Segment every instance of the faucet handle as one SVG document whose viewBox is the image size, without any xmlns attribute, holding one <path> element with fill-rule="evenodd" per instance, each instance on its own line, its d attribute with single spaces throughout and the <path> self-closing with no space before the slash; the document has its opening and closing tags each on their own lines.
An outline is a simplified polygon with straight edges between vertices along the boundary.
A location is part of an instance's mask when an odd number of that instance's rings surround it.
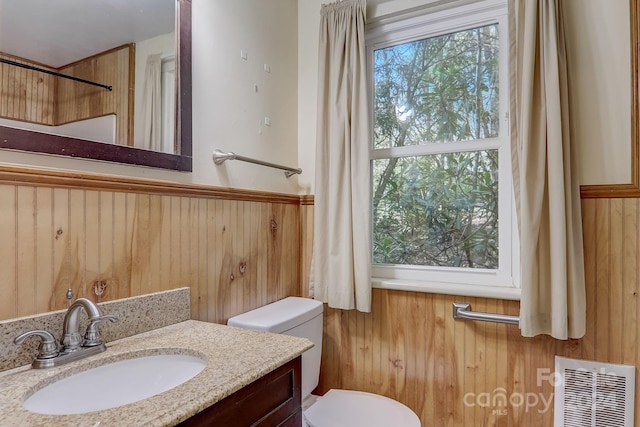
<svg viewBox="0 0 640 427">
<path fill-rule="evenodd" d="M 33 330 L 24 333 L 18 336 L 14 339 L 14 343 L 18 345 L 22 344 L 25 339 L 33 335 L 39 336 L 41 340 L 38 351 L 37 359 L 48 359 L 53 358 L 58 356 L 59 352 L 57 342 L 54 336 L 50 333 L 44 330 Z"/>
<path fill-rule="evenodd" d="M 89 325 L 88 325 L 85 333 L 83 347 L 91 347 L 99 345 L 103 343 L 100 337 L 97 325 L 100 321 L 108 320 L 113 323 L 117 322 L 118 318 L 113 315 L 103 315 L 99 316 L 95 316 L 89 319 Z"/>
</svg>

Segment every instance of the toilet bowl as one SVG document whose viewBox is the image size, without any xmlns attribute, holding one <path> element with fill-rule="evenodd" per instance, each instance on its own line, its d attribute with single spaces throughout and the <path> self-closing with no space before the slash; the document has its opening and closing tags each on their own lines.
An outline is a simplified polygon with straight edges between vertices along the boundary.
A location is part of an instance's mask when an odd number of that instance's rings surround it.
<svg viewBox="0 0 640 427">
<path fill-rule="evenodd" d="M 421 427 L 420 421 L 416 414 L 403 404 L 394 400 L 380 395 L 359 391 L 332 389 L 323 396 L 316 397 L 311 395 L 311 391 L 318 385 L 322 342 L 322 320 L 323 303 L 307 298 L 289 297 L 231 318 L 227 321 L 229 326 L 272 332 L 307 338 L 314 343 L 314 347 L 302 354 L 302 376 L 303 427 Z"/>
<path fill-rule="evenodd" d="M 304 411 L 303 417 L 307 427 L 397 427 L 420 427 L 420 422 L 416 414 L 404 405 L 392 399 L 375 394 L 357 391 L 332 389 L 318 399 L 316 403 L 312 405 Z"/>
</svg>

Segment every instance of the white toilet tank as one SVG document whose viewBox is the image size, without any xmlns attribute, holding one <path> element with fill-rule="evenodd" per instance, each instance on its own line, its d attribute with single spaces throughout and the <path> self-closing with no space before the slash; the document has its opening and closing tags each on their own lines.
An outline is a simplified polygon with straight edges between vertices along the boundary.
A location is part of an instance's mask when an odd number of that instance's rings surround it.
<svg viewBox="0 0 640 427">
<path fill-rule="evenodd" d="M 296 297 L 289 297 L 228 319 L 227 325 L 231 326 L 307 338 L 314 343 L 314 347 L 302 354 L 302 399 L 304 400 L 318 384 L 321 358 L 323 318 L 323 303 L 312 299 Z"/>
</svg>

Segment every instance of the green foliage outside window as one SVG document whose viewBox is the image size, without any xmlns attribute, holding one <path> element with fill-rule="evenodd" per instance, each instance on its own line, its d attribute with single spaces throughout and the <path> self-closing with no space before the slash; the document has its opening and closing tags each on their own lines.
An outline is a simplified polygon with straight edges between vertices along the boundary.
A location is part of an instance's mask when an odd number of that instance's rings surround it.
<svg viewBox="0 0 640 427">
<path fill-rule="evenodd" d="M 473 149 L 473 141 L 498 137 L 499 114 L 498 93 L 498 44 L 497 25 L 491 25 L 375 50 L 374 55 L 374 149 L 467 141 L 469 150 L 405 157 L 393 157 L 373 160 L 373 263 L 479 268 L 498 268 L 498 149 Z"/>
</svg>

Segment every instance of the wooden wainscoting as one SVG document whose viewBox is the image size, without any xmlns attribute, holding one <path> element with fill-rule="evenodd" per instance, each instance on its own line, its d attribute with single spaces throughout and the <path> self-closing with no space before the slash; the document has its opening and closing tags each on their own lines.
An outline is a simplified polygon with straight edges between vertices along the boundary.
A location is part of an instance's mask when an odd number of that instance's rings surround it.
<svg viewBox="0 0 640 427">
<path fill-rule="evenodd" d="M 56 93 L 55 124 L 58 125 L 112 114 L 116 114 L 116 144 L 133 146 L 133 107 L 135 56 L 135 45 L 129 44 L 84 59 L 60 68 L 58 72 L 106 85 L 113 86 L 113 91 L 65 79 L 58 79 Z"/>
<path fill-rule="evenodd" d="M 45 125 L 54 125 L 55 92 L 55 76 L 7 64 L 0 63 L 0 117 Z M 50 67 L 6 54 L 0 52 L 0 57 L 23 64 L 44 68 L 53 71 L 57 71 Z"/>
<path fill-rule="evenodd" d="M 66 290 L 71 287 L 76 297 L 88 297 L 97 302 L 185 286 L 191 286 L 192 319 L 224 323 L 228 317 L 290 295 L 299 295 L 300 214 L 299 197 L 292 196 L 192 186 L 164 185 L 145 182 L 127 182 L 51 173 L 47 176 L 0 171 L 0 198 L 2 205 L 0 216 L 0 320 L 67 307 Z M 11 179 L 21 179 L 22 183 L 11 183 Z"/>
<path fill-rule="evenodd" d="M 300 295 L 300 275 L 308 276 L 313 218 L 313 203 L 293 196 L 148 182 L 129 182 L 121 184 L 115 181 L 51 173 L 47 176 L 12 171 L 0 173 L 0 198 L 3 202 L 0 217 L 0 293 L 0 320 L 66 307 L 65 292 L 70 286 L 77 295 L 106 300 L 184 286 L 192 286 L 192 315 L 195 319 L 222 322 L 233 315 L 289 295 Z M 634 365 L 640 363 L 637 295 L 640 257 L 640 199 L 584 199 L 583 205 L 587 290 L 587 335 L 581 340 L 560 341 L 544 336 L 531 339 L 522 338 L 515 326 L 452 320 L 452 301 L 470 302 L 474 310 L 517 315 L 519 303 L 499 300 L 374 289 L 372 313 L 326 309 L 320 393 L 334 387 L 358 389 L 383 394 L 401 401 L 417 412 L 425 426 L 553 426 L 552 387 L 547 378 L 553 370 L 555 355 Z M 95 295 L 94 286 L 106 285 L 100 298 Z"/>
<path fill-rule="evenodd" d="M 57 69 L 23 59 L 0 53 L 3 58 L 100 83 L 113 86 L 112 91 L 39 72 L 5 64 L 0 64 L 0 117 L 51 126 L 55 126 L 87 119 L 102 117 L 111 114 L 116 115 L 116 143 L 120 145 L 133 145 L 133 103 L 135 60 L 135 46 L 131 44 L 118 47 Z"/>
<path fill-rule="evenodd" d="M 314 197 L 309 195 L 300 196 L 301 212 L 300 210 L 301 222 L 300 266 L 301 278 L 300 276 L 301 288 L 301 296 L 309 297 L 309 282 L 311 271 L 311 263 L 313 251 L 314 215 L 313 217 Z"/>
<path fill-rule="evenodd" d="M 560 341 L 544 336 L 529 339 L 521 337 L 517 327 L 490 323 L 453 320 L 451 306 L 454 301 L 469 302 L 474 310 L 518 315 L 519 302 L 489 299 L 374 289 L 372 313 L 326 309 L 320 394 L 333 387 L 363 390 L 383 394 L 407 404 L 419 415 L 424 426 L 553 426 L 553 388 L 547 376 L 554 371 L 554 355 L 633 365 L 640 364 L 638 341 L 638 289 L 640 249 L 640 199 L 586 199 L 582 201 L 587 293 L 587 335 L 581 340 Z M 640 426 L 640 407 L 636 400 L 636 426 Z M 636 381 L 636 396 L 640 391 L 640 381 Z M 500 406 L 505 399 L 508 406 Z"/>
</svg>

